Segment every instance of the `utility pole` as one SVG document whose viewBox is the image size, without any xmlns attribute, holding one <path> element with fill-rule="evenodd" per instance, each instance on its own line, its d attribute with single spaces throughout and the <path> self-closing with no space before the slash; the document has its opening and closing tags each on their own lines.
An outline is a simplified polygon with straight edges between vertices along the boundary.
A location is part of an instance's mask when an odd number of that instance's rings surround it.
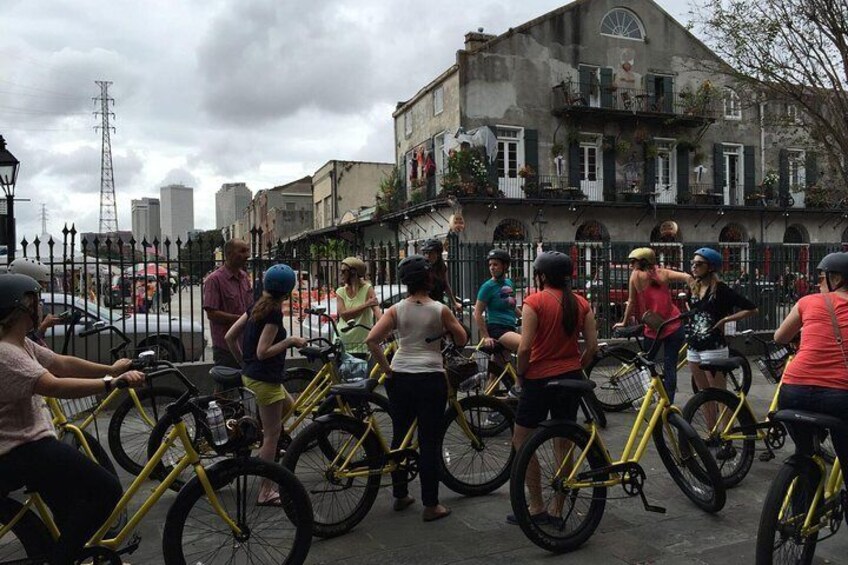
<svg viewBox="0 0 848 565">
<path fill-rule="evenodd" d="M 112 81 L 94 81 L 101 89 L 100 97 L 92 99 L 100 104 L 100 110 L 93 114 L 101 117 L 101 124 L 93 129 L 102 131 L 101 162 L 100 213 L 99 224 L 99 234 L 114 233 L 118 231 L 111 148 L 110 134 L 115 128 L 110 125 L 110 118 L 114 118 L 114 113 L 110 111 L 110 104 L 114 107 L 114 100 L 108 96 L 108 88 Z"/>
</svg>

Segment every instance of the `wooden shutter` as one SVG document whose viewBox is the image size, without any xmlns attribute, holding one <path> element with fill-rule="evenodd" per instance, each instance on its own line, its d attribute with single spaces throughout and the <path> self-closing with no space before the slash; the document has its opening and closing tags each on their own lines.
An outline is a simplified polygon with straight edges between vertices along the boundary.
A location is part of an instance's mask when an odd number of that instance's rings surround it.
<svg viewBox="0 0 848 565">
<path fill-rule="evenodd" d="M 614 202 L 616 198 L 616 152 L 615 148 L 616 136 L 604 136 L 603 167 L 603 192 L 605 201 Z"/>
<path fill-rule="evenodd" d="M 715 143 L 713 149 L 713 185 L 714 183 L 713 192 L 719 194 L 723 194 L 724 191 L 725 181 L 724 152 L 722 143 Z"/>
<path fill-rule="evenodd" d="M 807 151 L 805 157 L 805 168 L 806 186 L 809 187 L 817 184 L 818 180 L 818 172 L 817 155 L 815 152 Z"/>
<path fill-rule="evenodd" d="M 677 187 L 678 203 L 684 203 L 689 201 L 689 195 L 690 151 L 687 149 L 685 150 L 678 147 L 676 151 L 677 155 Z"/>
<path fill-rule="evenodd" d="M 755 177 L 756 171 L 755 148 L 754 146 L 745 146 L 743 151 L 744 155 L 743 165 L 744 169 L 744 195 L 747 197 L 757 192 L 756 189 Z"/>
<path fill-rule="evenodd" d="M 609 108 L 613 106 L 613 95 L 612 91 L 613 75 L 613 70 L 610 68 L 600 68 L 601 104 L 602 107 Z"/>
<path fill-rule="evenodd" d="M 524 163 L 533 169 L 538 175 L 539 171 L 538 137 L 538 130 L 532 129 L 524 129 Z"/>
<path fill-rule="evenodd" d="M 644 181 L 642 189 L 642 193 L 652 192 L 656 192 L 656 157 L 649 157 L 647 154 L 648 142 L 644 144 L 645 153 L 644 158 Z"/>
<path fill-rule="evenodd" d="M 580 170 L 579 166 L 580 150 L 579 142 L 574 141 L 569 144 L 568 163 L 568 177 L 569 187 L 580 187 Z"/>
<path fill-rule="evenodd" d="M 785 149 L 780 149 L 779 154 L 779 163 L 778 167 L 779 177 L 779 184 L 778 184 L 780 195 L 785 198 L 788 196 L 790 189 L 789 166 L 789 152 Z"/>
</svg>

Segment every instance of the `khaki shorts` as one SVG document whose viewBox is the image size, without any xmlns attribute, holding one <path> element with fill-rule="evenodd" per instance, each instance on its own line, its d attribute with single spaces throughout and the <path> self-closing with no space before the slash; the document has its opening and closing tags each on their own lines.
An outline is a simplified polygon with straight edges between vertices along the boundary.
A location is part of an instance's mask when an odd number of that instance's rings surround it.
<svg viewBox="0 0 848 565">
<path fill-rule="evenodd" d="M 256 397 L 258 406 L 267 406 L 286 399 L 288 395 L 282 385 L 277 383 L 270 383 L 253 379 L 242 374 L 242 379 L 244 386 L 250 390 Z"/>
</svg>

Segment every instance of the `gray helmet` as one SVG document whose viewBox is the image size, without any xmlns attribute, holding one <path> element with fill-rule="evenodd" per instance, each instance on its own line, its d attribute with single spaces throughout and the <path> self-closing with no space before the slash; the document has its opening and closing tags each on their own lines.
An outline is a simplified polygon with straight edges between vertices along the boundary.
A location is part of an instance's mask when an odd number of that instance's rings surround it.
<svg viewBox="0 0 848 565">
<path fill-rule="evenodd" d="M 840 274 L 843 279 L 838 289 L 848 284 L 848 253 L 842 252 L 836 252 L 826 255 L 820 262 L 816 268 L 826 273 L 835 273 Z M 827 281 L 827 286 L 829 290 L 836 290 L 836 288 L 832 288 L 829 278 Z"/>
<path fill-rule="evenodd" d="M 27 257 L 21 257 L 14 260 L 9 264 L 8 273 L 26 275 L 34 279 L 40 283 L 49 283 L 49 268 L 38 260 Z"/>
<path fill-rule="evenodd" d="M 441 254 L 444 250 L 443 244 L 440 240 L 436 239 L 428 239 L 421 244 L 420 249 L 421 253 L 434 252 Z"/>
<path fill-rule="evenodd" d="M 398 270 L 399 277 L 402 283 L 406 285 L 423 283 L 428 279 L 431 268 L 429 261 L 421 255 L 411 255 L 404 259 L 399 263 Z"/>
<path fill-rule="evenodd" d="M 21 274 L 8 274 L 0 276 L 0 319 L 4 318 L 10 314 L 16 309 L 20 308 L 29 311 L 24 306 L 23 302 L 24 298 L 27 294 L 33 294 L 38 295 L 42 290 L 41 286 L 36 280 L 29 276 Z"/>
<path fill-rule="evenodd" d="M 508 251 L 496 248 L 489 251 L 487 255 L 487 260 L 498 260 L 502 262 L 505 267 L 509 267 L 511 261 L 511 257 Z"/>
<path fill-rule="evenodd" d="M 573 270 L 573 262 L 569 256 L 557 251 L 547 251 L 538 255 L 534 262 L 534 271 L 539 274 L 544 274 L 549 277 L 554 277 L 561 276 L 567 278 L 571 277 Z"/>
</svg>

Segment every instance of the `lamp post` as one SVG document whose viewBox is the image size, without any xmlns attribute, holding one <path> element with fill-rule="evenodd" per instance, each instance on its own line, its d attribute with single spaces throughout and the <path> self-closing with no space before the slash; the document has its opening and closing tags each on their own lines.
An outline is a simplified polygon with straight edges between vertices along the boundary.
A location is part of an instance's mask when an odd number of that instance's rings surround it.
<svg viewBox="0 0 848 565">
<path fill-rule="evenodd" d="M 15 188 L 20 163 L 6 148 L 6 143 L 3 137 L 0 135 L 0 185 L 6 198 L 7 214 L 6 222 L 7 242 L 7 259 L 10 264 L 15 258 L 15 241 L 16 237 L 15 232 L 14 206 Z"/>
</svg>

